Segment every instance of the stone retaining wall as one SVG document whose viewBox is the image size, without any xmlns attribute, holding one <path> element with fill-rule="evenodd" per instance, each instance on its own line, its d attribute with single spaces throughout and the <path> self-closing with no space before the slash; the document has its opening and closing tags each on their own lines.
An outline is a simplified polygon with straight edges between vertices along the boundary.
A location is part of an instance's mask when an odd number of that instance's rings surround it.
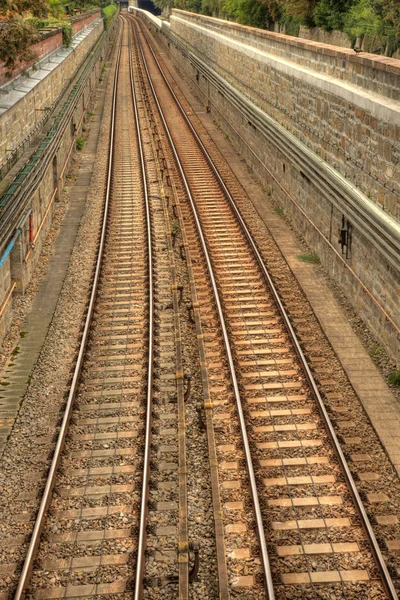
<svg viewBox="0 0 400 600">
<path fill-rule="evenodd" d="M 8 299 L 10 290 L 15 290 L 14 293 L 23 293 L 31 278 L 36 268 L 44 241 L 51 226 L 54 206 L 63 187 L 68 170 L 68 166 L 74 151 L 76 138 L 81 132 L 85 119 L 91 94 L 95 91 L 98 80 L 102 72 L 102 68 L 112 44 L 118 24 L 116 20 L 109 32 L 85 85 L 81 92 L 71 120 L 64 130 L 61 141 L 38 187 L 32 194 L 26 204 L 26 211 L 32 209 L 32 222 L 34 241 L 34 246 L 30 242 L 28 217 L 22 225 L 22 233 L 9 256 L 0 271 L 0 342 L 9 328 L 12 316 L 12 300 Z M 93 30 L 91 39 L 86 38 L 76 52 L 69 64 L 65 66 L 66 61 L 59 66 L 59 73 L 55 73 L 52 83 L 54 95 L 58 92 L 56 85 L 60 86 L 63 81 L 63 68 L 68 69 L 68 74 L 73 75 L 72 69 L 76 69 L 89 53 L 103 30 L 103 21 Z M 42 99 L 48 92 L 47 84 L 41 91 Z M 1 254 L 5 251 L 3 243 Z"/>
<path fill-rule="evenodd" d="M 17 147 L 22 140 L 26 138 L 35 127 L 38 121 L 42 120 L 46 107 L 50 107 L 58 97 L 65 84 L 73 75 L 87 54 L 103 32 L 103 21 L 99 21 L 97 25 L 62 62 L 57 56 L 50 57 L 50 60 L 61 63 L 41 80 L 35 86 L 10 108 L 0 115 L 0 162 L 4 159 L 9 151 Z M 48 68 L 45 64 L 37 71 L 32 73 L 30 78 L 33 82 Z M 17 81 L 11 94 L 18 92 L 19 88 Z M 2 95 L 0 99 L 0 104 L 2 99 L 6 100 L 8 96 Z M 22 82 L 21 89 L 27 84 Z"/>
<path fill-rule="evenodd" d="M 400 191 L 400 177 L 394 177 L 400 157 L 400 104 L 386 97 L 390 86 L 396 83 L 395 75 L 400 74 L 400 62 L 389 59 L 352 56 L 340 49 L 316 44 L 180 11 L 173 10 L 170 28 L 164 24 L 159 28 L 141 13 L 148 25 L 170 55 L 183 78 L 188 79 L 216 121 L 267 188 L 275 205 L 283 207 L 287 216 L 312 249 L 320 255 L 322 263 L 364 320 L 393 357 L 400 362 L 400 337 L 397 330 L 400 326 L 400 274 L 368 240 L 363 230 L 350 223 L 352 243 L 350 252 L 342 254 L 338 239 L 343 217 L 347 228 L 348 219 L 336 206 L 334 197 L 324 195 L 279 146 L 277 141 L 267 139 L 263 133 L 213 81 L 212 72 L 218 74 L 255 107 L 302 142 L 305 154 L 310 148 L 327 166 L 332 167 L 357 189 L 365 193 L 367 202 L 383 215 L 389 212 L 400 221 L 400 198 L 389 190 Z M 367 74 L 375 60 L 378 64 L 371 87 L 375 86 L 378 76 L 385 72 L 386 90 L 381 96 L 367 92 Z M 339 65 L 353 77 L 357 69 L 361 76 L 359 87 L 321 73 L 324 62 L 328 73 L 338 72 Z M 210 70 L 210 77 L 200 71 L 188 54 L 179 49 L 180 42 Z M 302 63 L 315 66 L 306 70 Z M 378 175 L 384 186 L 374 180 Z M 288 60 L 293 50 L 294 62 Z M 175 35 L 179 47 L 173 44 Z"/>
<path fill-rule="evenodd" d="M 184 40 L 223 77 L 338 171 L 365 194 L 400 221 L 400 61 L 367 54 L 356 56 L 354 51 L 264 31 L 181 11 L 173 10 L 170 30 Z"/>
</svg>

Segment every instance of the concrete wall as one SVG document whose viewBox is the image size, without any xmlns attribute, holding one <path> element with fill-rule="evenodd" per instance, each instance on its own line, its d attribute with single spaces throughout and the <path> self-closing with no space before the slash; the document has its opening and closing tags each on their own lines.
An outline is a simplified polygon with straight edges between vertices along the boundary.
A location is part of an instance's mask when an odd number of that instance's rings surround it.
<svg viewBox="0 0 400 600">
<path fill-rule="evenodd" d="M 63 187 L 75 145 L 76 138 L 80 133 L 86 115 L 91 94 L 96 90 L 96 86 L 102 70 L 103 63 L 109 51 L 116 30 L 117 22 L 115 22 L 104 41 L 100 51 L 78 99 L 73 115 L 64 130 L 59 144 L 41 180 L 40 184 L 27 200 L 26 205 L 26 214 L 31 208 L 32 214 L 31 227 L 33 228 L 34 246 L 30 242 L 30 221 L 27 217 L 22 225 L 22 232 L 10 255 L 0 270 L 0 342 L 9 328 L 12 316 L 12 301 L 9 297 L 11 290 L 15 293 L 23 293 L 31 278 L 36 268 L 44 241 L 51 226 L 54 206 Z M 81 48 L 77 48 L 76 56 L 65 67 L 72 76 L 72 67 L 76 69 L 87 56 L 103 31 L 103 22 L 92 33 L 90 40 L 85 39 Z M 52 82 L 53 92 L 57 95 L 56 85 L 60 86 L 63 81 L 62 65 L 59 65 L 60 73 L 55 74 Z M 48 93 L 47 84 L 40 93 L 44 95 Z M 2 249 L 3 254 L 5 245 L 3 242 Z M 80 61 L 76 61 L 79 55 Z"/>
<path fill-rule="evenodd" d="M 302 154 L 305 163 L 312 157 L 314 169 L 334 173 L 337 182 L 341 178 L 375 214 L 378 222 L 387 218 L 393 230 L 399 233 L 400 207 L 400 106 L 400 61 L 369 55 L 358 56 L 352 51 L 287 37 L 173 9 L 170 28 L 164 24 L 158 28 L 144 16 L 153 32 L 169 52 L 182 76 L 191 80 L 212 115 L 259 177 L 270 188 L 273 201 L 284 208 L 295 227 L 317 253 L 333 278 L 341 287 L 360 315 L 393 356 L 400 360 L 400 310 L 400 272 L 382 253 L 378 243 L 371 244 L 363 227 L 351 222 L 352 244 L 350 252 L 342 254 L 338 239 L 343 217 L 347 226 L 348 214 L 339 208 L 334 190 L 322 193 L 315 180 L 278 140 L 266 135 L 259 123 L 264 119 L 285 137 L 296 141 L 297 152 Z M 246 115 L 238 105 L 238 97 L 251 107 Z M 231 86 L 219 85 L 213 73 Z"/>
<path fill-rule="evenodd" d="M 311 28 L 304 26 L 300 26 L 299 31 L 299 38 L 303 38 L 314 41 L 337 46 L 342 47 L 351 48 L 351 41 L 348 35 L 341 31 L 335 30 L 330 31 L 326 31 L 322 29 L 317 27 Z"/>
</svg>

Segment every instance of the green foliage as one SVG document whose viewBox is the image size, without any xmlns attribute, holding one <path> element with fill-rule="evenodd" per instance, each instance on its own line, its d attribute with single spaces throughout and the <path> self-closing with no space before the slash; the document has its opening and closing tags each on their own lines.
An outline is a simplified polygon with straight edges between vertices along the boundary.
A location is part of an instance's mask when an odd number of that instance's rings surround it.
<svg viewBox="0 0 400 600">
<path fill-rule="evenodd" d="M 350 8 L 344 18 L 344 24 L 343 29 L 354 43 L 357 39 L 361 42 L 364 38 L 371 39 L 373 47 L 376 44 L 385 46 L 385 54 L 391 55 L 399 44 L 400 36 L 400 11 L 391 11 L 391 3 L 385 0 L 358 0 Z"/>
<path fill-rule="evenodd" d="M 300 28 L 301 23 L 302 25 L 302 20 L 300 17 L 296 16 L 287 16 L 281 19 L 285 26 L 285 34 L 293 36 L 298 37 Z"/>
<path fill-rule="evenodd" d="M 278 208 L 274 210 L 274 213 L 281 217 L 284 217 L 284 208 L 282 207 L 278 207 Z"/>
<path fill-rule="evenodd" d="M 69 21 L 65 21 L 61 23 L 61 24 L 63 36 L 63 43 L 66 48 L 70 47 L 72 43 L 73 36 L 72 25 Z"/>
<path fill-rule="evenodd" d="M 316 264 L 320 264 L 320 258 L 317 253 L 313 252 L 310 252 L 312 253 L 298 255 L 297 258 L 304 262 Z"/>
<path fill-rule="evenodd" d="M 400 370 L 398 370 L 391 372 L 388 376 L 388 380 L 390 384 L 396 386 L 400 386 Z"/>
<path fill-rule="evenodd" d="M 198 13 L 201 12 L 202 6 L 202 0 L 175 0 L 174 5 L 175 7 L 180 9 Z M 163 7 L 168 3 L 164 2 L 164 6 L 160 8 L 165 8 Z"/>
<path fill-rule="evenodd" d="M 65 11 L 64 4 L 63 0 L 49 0 L 49 13 L 53 18 L 58 19 L 62 19 L 65 14 Z"/>
<path fill-rule="evenodd" d="M 102 14 L 104 21 L 105 28 L 108 28 L 112 21 L 117 11 L 117 8 L 115 4 L 109 4 L 109 5 L 102 9 Z"/>
<path fill-rule="evenodd" d="M 298 36 L 300 26 L 305 25 L 311 27 L 317 26 L 327 31 L 336 30 L 346 31 L 353 43 L 357 40 L 364 43 L 364 47 L 370 51 L 378 47 L 382 47 L 381 53 L 390 56 L 400 44 L 400 0 L 153 0 L 158 8 L 174 7 L 207 15 L 234 20 L 242 24 L 263 28 L 273 28 L 274 23 L 279 23 L 287 35 Z"/>
<path fill-rule="evenodd" d="M 375 12 L 373 4 L 370 0 L 358 0 L 358 2 L 351 7 L 344 19 L 344 30 L 352 39 L 361 38 L 367 33 L 369 34 L 378 35 L 383 33 L 383 21 L 380 15 Z"/>
<path fill-rule="evenodd" d="M 79 151 L 83 149 L 85 144 L 85 139 L 83 138 L 77 138 L 76 141 L 76 149 Z"/>
<path fill-rule="evenodd" d="M 269 17 L 267 6 L 257 0 L 226 0 L 222 7 L 222 9 L 228 17 L 236 19 L 241 24 L 261 28 L 266 28 L 267 21 Z"/>
<path fill-rule="evenodd" d="M 351 7 L 353 3 L 353 0 L 320 0 L 320 1 L 315 8 L 313 16 L 316 25 L 328 31 L 335 30 L 343 30 L 344 22 L 344 18 L 347 12 Z"/>
<path fill-rule="evenodd" d="M 25 21 L 18 15 L 14 15 L 5 22 L 1 23 L 0 32 L 0 54 L 2 62 L 8 70 L 7 75 L 11 78 L 12 72 L 22 62 L 27 62 L 33 60 L 35 56 L 31 49 L 31 45 L 35 43 L 39 37 L 36 29 L 29 23 Z"/>
</svg>

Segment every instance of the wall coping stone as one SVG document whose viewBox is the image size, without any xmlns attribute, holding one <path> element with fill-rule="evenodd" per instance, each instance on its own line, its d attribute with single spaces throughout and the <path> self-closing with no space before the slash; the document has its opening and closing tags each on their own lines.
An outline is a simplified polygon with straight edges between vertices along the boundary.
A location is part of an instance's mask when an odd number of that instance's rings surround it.
<svg viewBox="0 0 400 600">
<path fill-rule="evenodd" d="M 359 64 L 395 74 L 400 75 L 400 60 L 392 58 L 364 52 L 356 54 L 353 49 L 347 48 L 295 37 L 280 33 L 273 32 L 239 24 L 234 22 L 224 20 L 177 9 L 172 9 L 172 15 L 183 15 L 191 20 L 197 20 L 210 23 L 221 24 L 227 29 L 235 29 L 254 36 L 279 42 L 287 46 L 293 46 L 310 51 L 348 61 L 352 63 Z"/>
<path fill-rule="evenodd" d="M 11 108 L 33 89 L 66 59 L 89 34 L 102 22 L 102 18 L 100 17 L 89 24 L 73 36 L 73 41 L 69 48 L 62 47 L 47 55 L 42 59 L 36 63 L 35 68 L 31 67 L 24 75 L 20 75 L 11 81 L 0 87 L 0 116 Z"/>
</svg>

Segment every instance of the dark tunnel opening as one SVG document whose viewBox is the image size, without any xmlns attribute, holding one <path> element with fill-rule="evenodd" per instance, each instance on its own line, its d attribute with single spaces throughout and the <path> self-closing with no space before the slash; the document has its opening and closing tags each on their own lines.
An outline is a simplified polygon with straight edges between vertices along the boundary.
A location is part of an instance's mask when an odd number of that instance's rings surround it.
<svg viewBox="0 0 400 600">
<path fill-rule="evenodd" d="M 160 15 L 162 11 L 161 10 L 160 8 L 156 7 L 152 1 L 150 0 L 139 0 L 137 4 L 138 8 L 145 10 L 153 14 L 154 15 Z M 128 6 L 128 0 L 119 0 L 120 8 L 127 8 Z"/>
<path fill-rule="evenodd" d="M 139 0 L 138 5 L 138 7 L 144 10 L 146 10 L 155 15 L 160 15 L 161 13 L 161 9 L 155 6 L 153 2 L 150 0 Z"/>
</svg>

